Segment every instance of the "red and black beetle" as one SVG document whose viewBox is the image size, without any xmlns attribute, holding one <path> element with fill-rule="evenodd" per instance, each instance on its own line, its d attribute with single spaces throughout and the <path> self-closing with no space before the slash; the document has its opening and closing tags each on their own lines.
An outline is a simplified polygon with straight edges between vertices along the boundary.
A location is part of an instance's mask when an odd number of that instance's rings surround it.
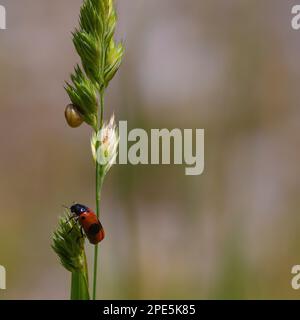
<svg viewBox="0 0 300 320">
<path fill-rule="evenodd" d="M 72 212 L 75 219 L 79 224 L 84 231 L 91 244 L 97 244 L 103 240 L 105 236 L 105 233 L 101 223 L 95 213 L 89 208 L 83 205 L 79 204 L 75 204 L 70 207 L 71 214 Z"/>
</svg>

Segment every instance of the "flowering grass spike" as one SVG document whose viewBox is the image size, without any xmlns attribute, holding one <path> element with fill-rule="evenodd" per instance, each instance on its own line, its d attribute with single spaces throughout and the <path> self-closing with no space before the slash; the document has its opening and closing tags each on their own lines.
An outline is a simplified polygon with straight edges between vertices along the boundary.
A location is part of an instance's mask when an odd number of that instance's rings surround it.
<svg viewBox="0 0 300 320">
<path fill-rule="evenodd" d="M 100 207 L 101 191 L 105 176 L 115 161 L 117 154 L 117 149 L 119 140 L 113 116 L 109 124 L 104 124 L 104 98 L 105 90 L 116 73 L 120 66 L 124 53 L 124 49 L 122 43 L 117 43 L 114 38 L 117 18 L 113 0 L 84 0 L 80 10 L 79 25 L 72 34 L 74 45 L 82 63 L 76 65 L 71 76 L 71 81 L 66 82 L 65 89 L 72 103 L 66 107 L 65 114 L 66 120 L 69 125 L 74 128 L 79 127 L 83 121 L 93 128 L 92 145 L 92 152 L 94 156 L 99 161 L 95 161 L 96 216 L 99 220 L 100 212 Z M 65 233 L 65 227 L 60 219 L 60 225 L 53 237 L 53 248 L 59 256 L 64 266 L 70 271 L 70 266 L 68 256 L 73 254 L 72 248 L 79 249 L 78 244 L 73 243 L 73 247 L 70 241 L 78 241 L 68 237 Z M 92 297 L 96 300 L 97 284 L 98 254 L 98 245 L 95 244 L 93 282 L 93 292 Z M 72 291 L 79 288 L 74 287 L 72 282 Z M 73 294 L 72 297 L 80 295 Z"/>
<path fill-rule="evenodd" d="M 58 229 L 53 234 L 53 241 L 52 248 L 57 254 L 63 267 L 72 273 L 71 298 L 73 300 L 85 300 L 89 299 L 88 282 L 88 275 L 85 251 L 84 248 L 84 238 L 81 233 L 78 224 L 70 220 L 69 212 L 66 212 L 66 215 L 60 218 Z"/>
</svg>

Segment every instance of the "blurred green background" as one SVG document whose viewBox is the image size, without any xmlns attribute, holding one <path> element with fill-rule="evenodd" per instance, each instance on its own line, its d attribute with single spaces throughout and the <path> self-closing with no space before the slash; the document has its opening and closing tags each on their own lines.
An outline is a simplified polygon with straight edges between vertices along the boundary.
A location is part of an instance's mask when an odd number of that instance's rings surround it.
<svg viewBox="0 0 300 320">
<path fill-rule="evenodd" d="M 298 1 L 268 0 L 184 0 L 118 0 L 117 5 L 119 17 L 118 38 L 125 40 L 126 53 L 122 67 L 108 89 L 106 101 L 106 118 L 115 112 L 117 120 L 128 120 L 128 128 L 205 128 L 205 172 L 200 176 L 185 176 L 183 166 L 115 166 L 107 177 L 103 191 L 102 220 L 107 236 L 101 245 L 99 293 L 101 298 L 158 298 L 188 298 L 199 299 L 222 298 L 300 298 L 300 292 L 291 289 L 291 266 L 300 263 L 300 204 L 299 127 L 300 33 L 291 29 L 291 7 Z M 94 172 L 89 143 L 90 130 L 86 125 L 73 130 L 66 125 L 63 112 L 69 102 L 63 86 L 78 59 L 73 48 L 70 32 L 76 27 L 81 0 L 0 0 L 7 10 L 7 30 L 0 32 L 0 144 L 1 148 L 0 169 L 1 222 L 0 227 L 0 263 L 7 268 L 7 291 L 0 291 L 0 299 L 69 299 L 69 275 L 59 264 L 57 258 L 50 248 L 51 234 L 57 224 L 57 218 L 63 212 L 62 205 L 78 201 L 94 208 Z M 93 248 L 88 246 L 88 257 L 91 265 Z"/>
</svg>

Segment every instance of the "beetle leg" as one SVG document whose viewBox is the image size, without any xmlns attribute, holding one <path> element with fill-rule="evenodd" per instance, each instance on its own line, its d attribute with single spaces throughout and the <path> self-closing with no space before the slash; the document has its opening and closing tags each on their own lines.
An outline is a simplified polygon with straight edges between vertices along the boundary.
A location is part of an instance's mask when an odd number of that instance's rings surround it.
<svg viewBox="0 0 300 320">
<path fill-rule="evenodd" d="M 73 225 L 70 230 L 69 230 L 67 234 L 71 233 L 73 231 L 74 227 L 74 225 Z"/>
<path fill-rule="evenodd" d="M 81 236 L 77 238 L 77 241 L 79 241 L 84 238 L 84 235 L 82 227 L 80 227 L 80 230 Z"/>
<path fill-rule="evenodd" d="M 75 219 L 76 223 L 78 221 L 78 217 L 75 215 L 73 215 L 70 217 L 69 218 L 65 223 L 67 224 L 73 219 Z M 68 234 L 71 233 L 74 228 L 74 226 L 73 224 L 71 228 L 68 232 Z"/>
<path fill-rule="evenodd" d="M 67 223 L 71 221 L 72 219 L 76 219 L 77 218 L 76 215 L 71 215 L 67 221 L 65 222 Z"/>
</svg>

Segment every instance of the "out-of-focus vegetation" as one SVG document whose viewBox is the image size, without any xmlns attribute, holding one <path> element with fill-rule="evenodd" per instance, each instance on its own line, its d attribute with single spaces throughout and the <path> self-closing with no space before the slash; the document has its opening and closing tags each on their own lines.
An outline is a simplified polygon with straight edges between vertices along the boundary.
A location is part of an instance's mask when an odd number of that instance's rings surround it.
<svg viewBox="0 0 300 320">
<path fill-rule="evenodd" d="M 205 173 L 201 176 L 185 176 L 182 166 L 118 166 L 108 175 L 103 193 L 102 219 L 107 235 L 100 247 L 101 261 L 101 298 L 300 298 L 300 293 L 291 289 L 291 266 L 300 264 L 299 171 L 299 123 L 300 33 L 292 30 L 290 24 L 291 2 L 276 0 L 221 0 L 199 1 L 190 0 L 142 1 L 119 0 L 117 4 L 119 15 L 119 32 L 125 38 L 126 54 L 123 65 L 108 93 L 106 104 L 107 118 L 114 110 L 119 120 L 128 120 L 128 128 L 204 128 L 206 132 Z M 0 231 L 0 264 L 7 267 L 7 291 L 0 291 L 0 299 L 68 299 L 68 280 L 65 272 L 57 263 L 56 257 L 49 248 L 51 234 L 62 211 L 61 205 L 76 202 L 94 204 L 93 160 L 88 158 L 90 132 L 88 126 L 69 131 L 63 116 L 64 108 L 69 101 L 63 89 L 63 82 L 78 59 L 69 40 L 71 31 L 77 22 L 80 0 L 67 1 L 1 0 L 8 12 L 8 29 L 0 33 L 0 94 L 1 122 L 0 199 L 2 205 Z M 92 259 L 92 248 L 88 248 L 88 259 Z"/>
</svg>

